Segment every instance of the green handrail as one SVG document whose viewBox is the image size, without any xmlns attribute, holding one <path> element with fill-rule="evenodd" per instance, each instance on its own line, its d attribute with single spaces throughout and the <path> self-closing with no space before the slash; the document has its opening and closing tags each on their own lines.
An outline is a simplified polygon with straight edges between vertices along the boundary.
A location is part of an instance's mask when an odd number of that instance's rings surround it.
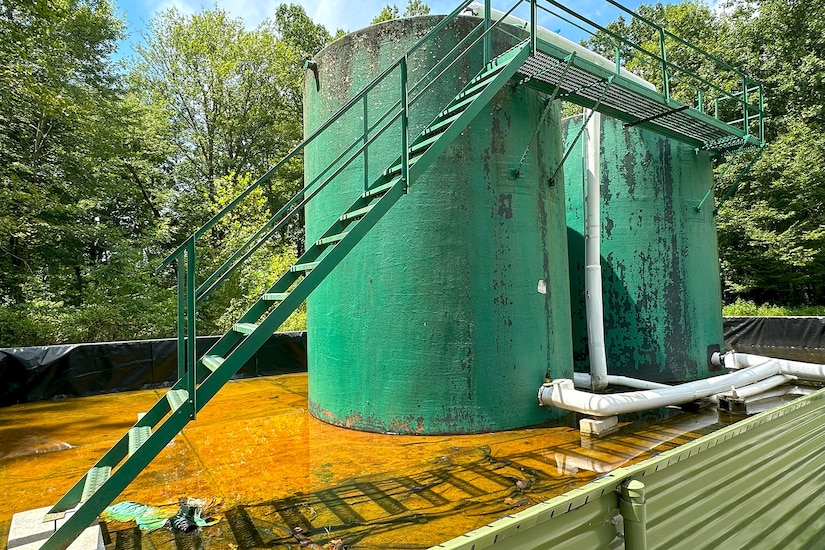
<svg viewBox="0 0 825 550">
<path fill-rule="evenodd" d="M 690 43 L 668 30 L 636 12 L 623 6 L 615 0 L 603 0 L 639 21 L 656 33 L 659 43 L 659 52 L 653 52 L 632 40 L 621 36 L 555 0 L 540 0 L 569 15 L 570 19 L 541 4 L 539 8 L 569 24 L 593 36 L 600 32 L 612 39 L 616 52 L 617 73 L 621 69 L 619 44 L 642 54 L 658 64 L 663 86 L 663 94 L 667 100 L 671 97 L 671 87 L 670 76 L 675 73 L 680 73 L 720 95 L 714 102 L 715 106 L 721 100 L 731 100 L 740 105 L 744 114 L 743 119 L 747 121 L 758 116 L 759 122 L 756 137 L 760 142 L 764 142 L 764 91 L 761 83 L 701 48 Z M 668 58 L 667 39 L 672 39 L 701 57 L 710 61 L 721 70 L 732 73 L 738 81 L 743 83 L 743 90 L 758 92 L 757 105 L 748 100 L 748 93 L 729 91 L 688 69 L 671 62 Z M 714 109 L 713 118 L 732 125 L 743 120 L 728 122 L 720 119 L 718 109 Z M 699 108 L 703 111 L 704 99 L 703 89 L 699 89 Z M 750 133 L 748 122 L 743 122 L 742 130 L 747 137 Z M 592 28 L 588 29 L 574 21 L 578 21 Z"/>
<path fill-rule="evenodd" d="M 267 242 L 312 199 L 348 166 L 363 155 L 365 164 L 369 147 L 400 120 L 402 157 L 401 176 L 408 184 L 409 172 L 409 147 L 411 142 L 409 134 L 409 111 L 411 106 L 462 57 L 483 39 L 488 44 L 493 30 L 498 28 L 500 21 L 479 24 L 430 70 L 413 84 L 408 81 L 408 56 L 418 50 L 460 14 L 473 0 L 465 0 L 347 102 L 282 159 L 196 230 L 169 255 L 155 271 L 159 271 L 177 261 L 178 297 L 178 373 L 183 386 L 190 394 L 190 410 L 195 411 L 196 360 L 195 347 L 197 305 L 204 300 L 254 253 Z M 266 222 L 198 286 L 196 275 L 196 242 L 260 186 L 269 181 L 287 163 L 295 158 L 328 129 L 360 103 L 366 114 L 368 94 L 392 75 L 399 72 L 400 88 L 398 100 L 373 122 L 364 117 L 363 134 L 351 142 L 341 153 L 307 184 L 292 197 Z M 485 31 L 460 53 L 456 54 L 476 33 L 482 25 Z M 508 13 L 512 11 L 525 0 L 518 0 Z M 441 67 L 449 59 L 453 59 L 446 67 Z"/>
<path fill-rule="evenodd" d="M 403 111 L 399 111 L 383 125 L 381 129 L 350 155 L 348 159 L 320 184 L 313 187 L 307 187 L 295 195 L 286 205 L 295 205 L 294 201 L 301 197 L 301 201 L 290 211 L 282 215 L 277 223 L 245 253 L 241 257 L 239 253 L 252 243 L 251 238 L 228 260 L 213 275 L 223 269 L 227 264 L 232 263 L 230 267 L 218 277 L 209 277 L 197 290 L 197 301 L 199 302 L 206 298 L 220 283 L 242 264 L 258 249 L 281 229 L 286 222 L 290 220 L 294 213 L 299 211 L 313 198 L 358 157 L 377 139 L 397 121 L 403 117 Z M 268 227 L 266 223 L 256 236 Z M 286 208 L 282 208 L 279 213 Z"/>
<path fill-rule="evenodd" d="M 252 236 L 197 288 L 197 297 L 198 303 L 213 291 L 213 283 L 218 279 L 218 284 L 236 269 L 239 265 L 236 261 L 243 253 L 244 257 L 240 260 L 241 264 L 264 243 L 258 240 L 267 232 L 262 241 L 267 240 L 291 218 L 291 212 L 300 210 L 306 203 L 310 199 L 328 183 L 330 179 L 325 180 L 317 190 L 313 187 L 322 176 L 335 166 L 362 141 L 363 137 L 358 137 L 303 188 L 292 197 Z M 368 127 L 365 135 L 371 134 L 401 103 L 396 102 L 376 121 Z M 392 120 L 383 126 L 375 137 L 379 136 L 397 119 L 398 114 Z M 375 140 L 369 140 L 359 151 L 366 152 L 366 147 Z M 347 165 L 355 158 L 351 156 L 343 165 Z M 314 190 L 309 197 L 304 196 L 309 190 Z M 254 247 L 245 255 L 244 251 L 250 246 Z M 270 230 L 269 229 L 273 224 L 278 224 Z M 300 204 L 294 205 L 301 198 Z M 357 156 L 358 152 L 353 155 Z"/>
</svg>

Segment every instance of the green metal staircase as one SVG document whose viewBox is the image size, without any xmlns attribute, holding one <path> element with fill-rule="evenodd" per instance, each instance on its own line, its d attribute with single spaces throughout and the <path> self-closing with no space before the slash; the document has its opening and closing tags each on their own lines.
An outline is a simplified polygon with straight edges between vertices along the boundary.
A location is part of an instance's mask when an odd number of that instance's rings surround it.
<svg viewBox="0 0 825 550">
<path fill-rule="evenodd" d="M 511 78 L 530 53 L 529 41 L 524 41 L 490 61 L 416 138 L 404 146 L 401 155 L 330 226 L 281 277 L 199 361 L 194 358 L 194 305 L 221 277 L 210 278 L 194 292 L 193 250 L 195 237 L 181 247 L 170 259 L 189 264 L 185 272 L 179 264 L 183 303 L 182 316 L 189 324 L 179 357 L 180 377 L 171 389 L 71 488 L 49 512 L 47 519 L 67 518 L 65 522 L 45 544 L 43 549 L 61 549 L 70 544 L 196 415 L 209 401 L 239 370 L 383 216 L 491 99 Z M 303 189 L 295 203 L 304 203 L 319 191 L 318 187 Z"/>
<path fill-rule="evenodd" d="M 198 413 L 270 337 L 386 213 L 508 82 L 541 88 L 552 85 L 553 99 L 562 90 L 568 99 L 598 108 L 605 96 L 595 102 L 588 94 L 599 85 L 588 85 L 595 78 L 606 78 L 608 88 L 614 82 L 595 68 L 579 63 L 573 55 L 536 40 L 537 0 L 518 0 L 509 10 L 508 15 L 521 5 L 530 6 L 530 29 L 512 29 L 491 18 L 489 0 L 482 21 L 424 76 L 412 82 L 408 76 L 408 59 L 456 18 L 471 4 L 469 0 L 460 5 L 275 166 L 192 235 L 163 262 L 161 268 L 176 265 L 178 286 L 178 379 L 162 399 L 138 419 L 136 423 L 52 508 L 46 518 L 65 520 L 42 549 L 65 549 Z M 400 135 L 396 158 L 273 285 L 238 320 L 201 359 L 195 354 L 196 308 L 243 263 L 301 213 L 306 204 L 347 168 L 363 162 L 366 175 L 368 148 L 381 137 Z M 198 283 L 196 271 L 196 243 L 226 215 L 316 140 L 322 140 L 331 127 L 349 113 L 367 112 L 369 94 L 374 88 L 398 78 L 399 99 L 369 126 L 364 116 L 364 133 L 340 151 L 339 156 L 310 181 L 213 273 Z M 417 126 L 425 128 L 412 136 L 410 117 L 414 104 L 433 89 L 433 84 L 449 77 L 451 69 L 460 58 L 472 59 L 479 69 L 470 81 L 452 86 L 461 90 L 435 118 Z M 716 120 L 709 125 L 741 140 L 744 133 Z M 604 102 L 612 113 L 620 103 L 610 100 Z M 497 44 L 506 44 L 499 53 L 493 52 L 494 34 Z M 631 88 L 656 103 L 654 94 Z M 568 73 L 575 78 L 565 84 Z M 659 102 L 668 105 L 668 97 Z"/>
</svg>

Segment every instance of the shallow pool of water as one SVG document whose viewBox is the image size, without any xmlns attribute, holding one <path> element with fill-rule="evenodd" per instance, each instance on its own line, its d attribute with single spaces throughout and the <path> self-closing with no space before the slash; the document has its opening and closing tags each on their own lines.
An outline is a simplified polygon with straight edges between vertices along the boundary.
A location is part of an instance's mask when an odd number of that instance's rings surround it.
<svg viewBox="0 0 825 550">
<path fill-rule="evenodd" d="M 110 548 L 329 548 L 340 547 L 380 549 L 426 548 L 589 482 L 604 473 L 695 439 L 719 427 L 716 411 L 689 413 L 669 408 L 624 418 L 619 431 L 602 439 L 583 439 L 576 429 L 560 424 L 488 434 L 460 436 L 401 436 L 357 432 L 324 424 L 307 414 L 307 375 L 303 373 L 231 382 L 117 499 L 152 505 L 172 516 L 181 497 L 205 498 L 219 522 L 193 535 L 176 535 L 165 529 L 142 534 L 133 523 L 107 523 L 106 528 Z M 133 424 L 137 413 L 148 409 L 165 390 L 142 391 L 0 408 L 0 534 L 5 542 L 11 516 L 16 512 L 53 504 Z"/>
</svg>

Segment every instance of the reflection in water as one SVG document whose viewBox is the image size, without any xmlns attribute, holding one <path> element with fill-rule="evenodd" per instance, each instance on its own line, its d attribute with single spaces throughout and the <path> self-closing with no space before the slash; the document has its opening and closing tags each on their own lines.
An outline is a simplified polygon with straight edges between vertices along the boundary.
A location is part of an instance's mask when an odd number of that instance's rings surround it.
<svg viewBox="0 0 825 550">
<path fill-rule="evenodd" d="M 163 530 L 141 534 L 132 523 L 108 523 L 110 541 L 118 548 L 357 548 L 384 549 L 426 548 L 584 484 L 609 471 L 695 439 L 719 427 L 715 410 L 697 414 L 668 409 L 620 417 L 620 430 L 602 439 L 583 439 L 577 430 L 561 424 L 470 436 L 394 436 L 351 431 L 319 422 L 306 413 L 306 373 L 233 382 L 227 386 L 185 431 L 117 498 L 157 506 L 175 506 L 180 497 L 209 498 L 224 504 L 217 513 L 223 520 L 193 537 Z M 0 409 L 0 537 L 14 512 L 51 504 L 132 424 L 135 413 L 151 404 L 162 393 L 154 390 Z M 25 455 L 21 449 L 52 449 L 59 441 L 74 441 L 65 452 Z M 35 441 L 35 433 L 48 434 Z"/>
<path fill-rule="evenodd" d="M 58 441 L 45 436 L 27 435 L 15 441 L 11 442 L 7 451 L 5 445 L 0 448 L 0 459 L 8 459 L 36 454 L 50 453 L 70 449 L 74 447 L 70 444 L 62 441 Z"/>
</svg>

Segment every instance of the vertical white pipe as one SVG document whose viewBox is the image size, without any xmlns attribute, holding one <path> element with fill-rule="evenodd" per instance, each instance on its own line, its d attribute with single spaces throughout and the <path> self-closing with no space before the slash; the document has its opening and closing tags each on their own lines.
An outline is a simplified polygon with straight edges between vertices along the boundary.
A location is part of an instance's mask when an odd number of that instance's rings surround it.
<svg viewBox="0 0 825 550">
<path fill-rule="evenodd" d="M 601 236 L 600 187 L 601 114 L 593 111 L 584 132 L 585 142 L 583 151 L 585 161 L 585 295 L 591 382 L 593 391 L 602 390 L 608 386 L 604 328 L 600 242 Z M 585 111 L 585 119 L 589 112 Z"/>
</svg>

